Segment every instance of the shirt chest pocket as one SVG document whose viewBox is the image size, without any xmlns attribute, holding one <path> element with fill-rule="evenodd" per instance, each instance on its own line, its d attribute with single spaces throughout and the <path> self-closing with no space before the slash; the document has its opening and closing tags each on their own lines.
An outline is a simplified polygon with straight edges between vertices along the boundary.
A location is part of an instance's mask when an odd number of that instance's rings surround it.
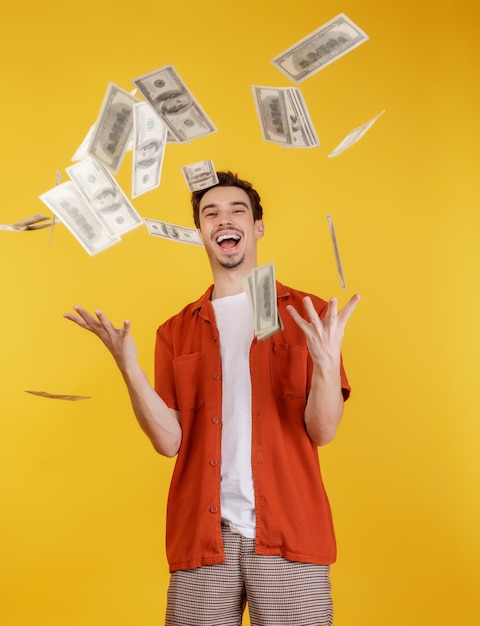
<svg viewBox="0 0 480 626">
<path fill-rule="evenodd" d="M 206 374 L 205 357 L 202 352 L 197 352 L 186 355 L 183 355 L 174 359 L 173 363 L 177 401 L 180 410 L 196 411 L 205 404 L 205 380 Z"/>
<path fill-rule="evenodd" d="M 272 343 L 271 374 L 271 379 L 273 392 L 276 397 L 283 401 L 298 399 L 302 398 L 306 400 L 307 392 L 307 376 L 308 370 L 307 366 L 308 354 L 308 350 L 299 345 L 289 344 Z"/>
</svg>

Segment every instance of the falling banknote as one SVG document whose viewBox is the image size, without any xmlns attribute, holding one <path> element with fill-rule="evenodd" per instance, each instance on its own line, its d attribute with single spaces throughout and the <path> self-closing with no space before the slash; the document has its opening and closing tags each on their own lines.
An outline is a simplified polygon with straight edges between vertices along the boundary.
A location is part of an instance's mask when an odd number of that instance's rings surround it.
<svg viewBox="0 0 480 626">
<path fill-rule="evenodd" d="M 203 244 L 197 230 L 193 228 L 189 228 L 161 221 L 145 218 L 144 219 L 145 225 L 146 225 L 150 234 L 154 236 L 182 243 L 192 244 L 198 246 L 203 246 Z"/>
<path fill-rule="evenodd" d="M 266 339 L 283 328 L 283 325 L 278 312 L 277 303 L 275 274 L 273 263 L 255 267 L 252 271 L 244 280 L 244 287 L 253 310 L 254 316 L 255 335 L 259 339 Z"/>
<path fill-rule="evenodd" d="M 0 230 L 11 231 L 26 231 L 42 229 L 47 227 L 51 227 L 53 222 L 51 221 L 46 222 L 44 221 L 50 219 L 40 214 L 36 214 L 29 217 L 23 219 L 12 224 L 0 224 Z"/>
<path fill-rule="evenodd" d="M 67 172 L 82 194 L 92 210 L 112 235 L 118 236 L 142 225 L 143 221 L 114 178 L 103 165 L 93 158 L 89 157 L 67 168 Z"/>
<path fill-rule="evenodd" d="M 58 399 L 70 401 L 77 401 L 91 398 L 91 396 L 86 396 L 67 394 L 54 394 L 49 392 L 41 391 L 25 390 L 27 393 L 38 396 L 53 399 Z"/>
<path fill-rule="evenodd" d="M 208 188 L 218 184 L 219 180 L 212 160 L 205 160 L 181 167 L 184 177 L 190 191 L 193 192 Z"/>
<path fill-rule="evenodd" d="M 343 268 L 340 255 L 335 229 L 332 216 L 329 214 L 327 214 L 327 218 L 332 244 L 334 251 L 335 259 L 338 273 L 342 289 L 346 291 L 346 286 Z"/>
<path fill-rule="evenodd" d="M 132 199 L 154 189 L 160 185 L 160 181 L 167 136 L 167 127 L 160 117 L 155 113 L 147 102 L 139 102 L 134 105 L 134 137 L 132 179 Z"/>
<path fill-rule="evenodd" d="M 119 242 L 121 238 L 111 234 L 92 210 L 76 185 L 71 181 L 66 181 L 41 195 L 40 198 L 60 220 L 88 253 L 93 255 Z"/>
<path fill-rule="evenodd" d="M 337 156 L 350 147 L 359 141 L 376 121 L 385 111 L 383 110 L 373 118 L 361 126 L 354 129 L 344 138 L 341 142 L 327 157 L 332 157 Z"/>
<path fill-rule="evenodd" d="M 130 93 L 122 89 L 113 83 L 109 83 L 96 124 L 90 132 L 89 143 L 87 151 L 90 156 L 94 157 L 114 173 L 118 172 L 126 152 L 129 147 L 133 129 L 133 106 L 138 100 Z"/>
<path fill-rule="evenodd" d="M 273 142 L 286 147 L 307 148 L 321 145 L 317 135 L 300 89 L 292 87 L 270 87 L 253 85 L 252 88 L 255 105 L 260 124 L 262 135 L 265 141 Z"/>
<path fill-rule="evenodd" d="M 138 89 L 166 124 L 171 132 L 179 142 L 187 142 L 196 138 L 216 132 L 216 128 L 180 77 L 172 65 L 168 65 L 132 80 Z"/>
<path fill-rule="evenodd" d="M 340 14 L 292 46 L 272 60 L 273 64 L 292 81 L 298 83 L 309 77 L 346 54 L 369 39 L 368 35 L 364 32 L 345 15 Z"/>
</svg>

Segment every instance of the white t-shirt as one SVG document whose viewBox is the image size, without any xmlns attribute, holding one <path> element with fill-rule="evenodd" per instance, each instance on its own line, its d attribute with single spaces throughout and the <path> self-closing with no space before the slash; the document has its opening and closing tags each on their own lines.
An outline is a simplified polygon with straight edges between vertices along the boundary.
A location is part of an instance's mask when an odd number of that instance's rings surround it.
<svg viewBox="0 0 480 626">
<path fill-rule="evenodd" d="M 255 538 L 255 520 L 254 495 L 251 456 L 252 422 L 251 417 L 251 384 L 249 360 L 250 347 L 254 334 L 254 316 L 247 296 L 244 292 L 236 295 L 213 300 L 212 303 L 220 336 L 220 346 L 222 362 L 222 451 L 221 474 L 221 504 L 222 518 L 230 524 L 231 530 L 249 538 Z"/>
</svg>

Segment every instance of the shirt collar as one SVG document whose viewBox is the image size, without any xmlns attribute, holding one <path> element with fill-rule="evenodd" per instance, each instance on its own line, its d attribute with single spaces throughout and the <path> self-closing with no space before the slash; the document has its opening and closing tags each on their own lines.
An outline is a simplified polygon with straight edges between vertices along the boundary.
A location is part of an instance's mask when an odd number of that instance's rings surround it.
<svg viewBox="0 0 480 626">
<path fill-rule="evenodd" d="M 192 315 L 196 313 L 197 311 L 202 310 L 203 314 L 202 317 L 210 318 L 207 312 L 211 310 L 211 306 L 207 305 L 211 302 L 211 297 L 214 287 L 213 283 L 207 289 L 201 297 L 192 303 Z M 276 280 L 277 299 L 289 297 L 290 291 L 288 287 L 277 281 Z"/>
</svg>

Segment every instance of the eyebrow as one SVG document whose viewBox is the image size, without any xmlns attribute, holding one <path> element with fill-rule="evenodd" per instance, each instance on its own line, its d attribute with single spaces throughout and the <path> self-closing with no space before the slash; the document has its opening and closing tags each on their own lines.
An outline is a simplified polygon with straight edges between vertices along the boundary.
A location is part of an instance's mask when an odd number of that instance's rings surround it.
<svg viewBox="0 0 480 626">
<path fill-rule="evenodd" d="M 229 206 L 234 206 L 239 205 L 243 206 L 248 209 L 250 209 L 250 208 L 246 202 L 238 200 L 228 202 Z M 212 202 L 202 207 L 200 210 L 202 212 L 210 208 L 214 208 L 218 207 L 218 206 L 223 203 L 218 203 Z"/>
</svg>

